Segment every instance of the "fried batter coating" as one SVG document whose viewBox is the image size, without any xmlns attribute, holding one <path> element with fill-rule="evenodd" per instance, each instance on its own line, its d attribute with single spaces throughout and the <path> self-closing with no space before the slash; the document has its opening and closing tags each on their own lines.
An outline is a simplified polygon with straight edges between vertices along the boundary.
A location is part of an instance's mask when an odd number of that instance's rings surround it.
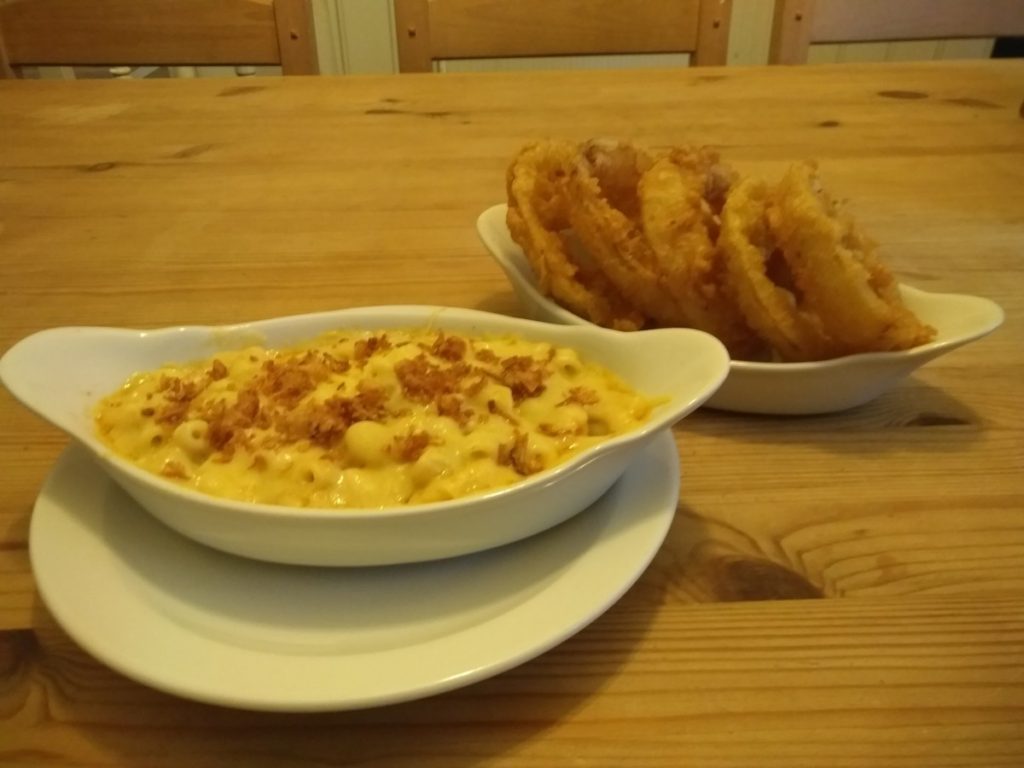
<svg viewBox="0 0 1024 768">
<path fill-rule="evenodd" d="M 576 236 L 593 261 L 615 287 L 632 304 L 639 307 L 660 326 L 685 325 L 685 316 L 667 289 L 665 277 L 659 272 L 657 261 L 638 221 L 630 216 L 630 211 L 640 212 L 635 187 L 631 195 L 625 195 L 620 188 L 608 198 L 601 183 L 602 174 L 608 174 L 609 178 L 621 178 L 623 171 L 608 173 L 626 152 L 617 149 L 590 147 L 590 152 L 581 156 L 573 167 L 569 180 L 572 204 L 569 208 L 569 222 Z"/>
<path fill-rule="evenodd" d="M 641 177 L 653 164 L 655 157 L 648 151 L 632 143 L 606 138 L 584 142 L 579 149 L 580 158 L 598 183 L 601 193 L 610 205 L 634 221 L 639 221 L 640 203 L 637 192 Z"/>
<path fill-rule="evenodd" d="M 934 329 L 921 323 L 904 305 L 895 278 L 878 258 L 876 244 L 860 232 L 851 217 L 840 211 L 835 201 L 821 188 L 815 167 L 810 162 L 792 166 L 774 191 L 769 217 L 773 232 L 811 311 L 819 317 L 825 331 L 832 339 L 831 356 L 870 351 L 903 350 L 928 342 L 935 336 Z"/>
<path fill-rule="evenodd" d="M 679 149 L 657 160 L 640 179 L 639 192 L 643 231 L 655 257 L 657 268 L 663 276 L 666 288 L 675 301 L 684 318 L 684 325 L 706 331 L 719 338 L 735 357 L 754 357 L 763 351 L 764 344 L 753 332 L 723 285 L 724 259 L 716 242 L 720 226 L 718 214 L 733 174 L 719 164 L 717 154 L 704 149 L 697 150 Z M 713 190 L 714 198 L 708 199 L 709 190 Z"/>
<path fill-rule="evenodd" d="M 777 186 L 754 179 L 742 179 L 712 149 L 683 146 L 654 151 L 623 140 L 597 139 L 581 143 L 543 142 L 527 146 L 512 162 L 507 177 L 509 231 L 533 266 L 541 291 L 580 316 L 607 327 L 630 331 L 650 326 L 680 326 L 700 329 L 719 338 L 735 359 L 811 361 L 870 351 L 903 350 L 931 341 L 936 333 L 904 305 L 896 280 L 878 258 L 876 244 L 862 234 L 850 217 L 821 189 L 814 164 L 795 164 Z"/>
<path fill-rule="evenodd" d="M 768 221 L 769 190 L 765 182 L 754 179 L 745 179 L 734 186 L 724 206 L 719 244 L 724 255 L 727 278 L 738 305 L 750 325 L 784 360 L 797 361 L 817 360 L 827 356 L 830 345 L 819 318 L 804 305 L 802 293 L 792 280 L 780 255 Z"/>
<path fill-rule="evenodd" d="M 507 178 L 508 207 L 507 222 L 511 236 L 522 248 L 538 280 L 540 289 L 570 310 L 598 324 L 622 330 L 636 330 L 645 326 L 644 315 L 625 300 L 602 273 L 573 257 L 563 233 L 568 227 L 565 181 L 569 174 L 576 155 L 576 146 L 563 142 L 542 142 L 525 147 L 509 167 Z"/>
</svg>

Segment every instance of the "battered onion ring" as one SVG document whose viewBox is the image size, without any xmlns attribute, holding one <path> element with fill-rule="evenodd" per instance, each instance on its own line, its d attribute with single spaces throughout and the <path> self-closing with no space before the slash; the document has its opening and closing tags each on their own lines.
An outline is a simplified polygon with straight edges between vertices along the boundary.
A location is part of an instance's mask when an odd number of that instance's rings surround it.
<svg viewBox="0 0 1024 768">
<path fill-rule="evenodd" d="M 658 159 L 640 179 L 639 192 L 643 230 L 669 293 L 675 300 L 685 320 L 685 325 L 711 333 L 723 342 L 733 356 L 747 358 L 764 354 L 764 344 L 753 332 L 723 285 L 724 262 L 715 241 L 719 230 L 719 221 L 707 196 L 709 187 L 716 189 L 731 175 L 718 170 L 717 155 L 706 150 L 676 150 L 669 155 Z M 718 194 L 724 198 L 724 190 Z"/>
<path fill-rule="evenodd" d="M 579 154 L 589 171 L 598 182 L 602 194 L 609 204 L 635 222 L 639 220 L 640 204 L 637 192 L 641 177 L 651 166 L 655 159 L 650 152 L 632 143 L 605 138 L 588 140 L 579 147 Z"/>
<path fill-rule="evenodd" d="M 509 167 L 507 182 L 509 204 L 507 221 L 513 239 L 522 246 L 543 292 L 574 313 L 602 325 L 629 331 L 651 325 L 696 327 L 720 338 L 735 358 L 795 361 L 826 359 L 865 351 L 906 349 L 930 341 L 936 332 L 919 321 L 903 304 L 896 280 L 878 259 L 875 246 L 820 188 L 813 164 L 794 165 L 776 188 L 754 179 L 736 183 L 736 174 L 710 150 L 679 147 L 655 153 L 624 141 L 595 140 L 579 145 L 566 142 L 543 142 L 526 147 Z"/>
<path fill-rule="evenodd" d="M 600 146 L 592 144 L 587 146 L 574 165 L 569 181 L 571 204 L 568 208 L 569 223 L 579 241 L 595 264 L 632 305 L 639 307 L 660 326 L 686 326 L 685 316 L 666 288 L 664 276 L 659 273 L 657 261 L 636 218 L 640 208 L 634 183 L 615 183 L 632 175 L 638 182 L 640 174 L 635 154 L 628 145 Z"/>
<path fill-rule="evenodd" d="M 765 183 L 756 179 L 745 179 L 732 188 L 723 210 L 719 244 L 724 253 L 727 279 L 737 302 L 748 323 L 786 361 L 803 361 L 823 359 L 829 356 L 831 344 L 818 316 L 804 305 L 799 289 L 794 285 L 781 258 L 768 223 L 769 190 Z"/>
<path fill-rule="evenodd" d="M 861 234 L 850 217 L 842 214 L 835 202 L 821 189 L 814 165 L 806 163 L 792 166 L 775 190 L 769 213 L 770 225 L 809 309 L 819 317 L 825 331 L 832 339 L 831 357 L 867 351 L 903 350 L 928 342 L 934 337 L 935 330 L 923 324 L 904 306 L 896 280 L 877 258 L 876 244 Z"/>
<path fill-rule="evenodd" d="M 564 142 L 543 142 L 526 146 L 510 165 L 507 175 L 508 212 L 506 221 L 512 238 L 521 246 L 537 278 L 540 289 L 571 311 L 597 324 L 621 330 L 637 330 L 645 326 L 645 317 L 625 300 L 602 273 L 573 258 L 563 234 L 568 225 L 565 182 L 577 154 L 575 145 Z"/>
</svg>

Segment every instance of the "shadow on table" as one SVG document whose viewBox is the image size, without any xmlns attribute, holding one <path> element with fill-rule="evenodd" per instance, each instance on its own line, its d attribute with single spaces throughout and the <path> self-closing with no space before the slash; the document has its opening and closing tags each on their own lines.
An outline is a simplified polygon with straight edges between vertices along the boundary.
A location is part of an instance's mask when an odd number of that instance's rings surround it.
<svg viewBox="0 0 1024 768">
<path fill-rule="evenodd" d="M 685 421 L 682 428 L 684 432 L 735 440 L 750 444 L 807 444 L 828 452 L 847 455 L 881 454 L 905 450 L 911 441 L 915 450 L 939 452 L 964 450 L 965 444 L 980 438 L 986 426 L 983 417 L 949 391 L 910 379 L 897 388 L 864 405 L 840 413 L 804 416 L 772 416 L 743 414 L 703 409 Z"/>
</svg>

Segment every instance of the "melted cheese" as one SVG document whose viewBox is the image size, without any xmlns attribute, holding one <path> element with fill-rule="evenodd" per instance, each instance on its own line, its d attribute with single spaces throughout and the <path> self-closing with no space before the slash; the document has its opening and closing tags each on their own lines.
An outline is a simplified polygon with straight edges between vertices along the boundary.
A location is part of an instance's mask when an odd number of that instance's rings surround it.
<svg viewBox="0 0 1024 768">
<path fill-rule="evenodd" d="M 245 501 L 302 507 L 371 508 L 454 499 L 506 486 L 559 463 L 609 437 L 632 430 L 648 419 L 654 404 L 601 367 L 582 361 L 573 350 L 511 337 L 472 338 L 429 330 L 404 330 L 381 333 L 337 331 L 289 349 L 274 350 L 258 347 L 221 353 L 214 358 L 137 374 L 97 405 L 94 416 L 98 436 L 116 452 L 144 469 L 204 493 Z"/>
</svg>

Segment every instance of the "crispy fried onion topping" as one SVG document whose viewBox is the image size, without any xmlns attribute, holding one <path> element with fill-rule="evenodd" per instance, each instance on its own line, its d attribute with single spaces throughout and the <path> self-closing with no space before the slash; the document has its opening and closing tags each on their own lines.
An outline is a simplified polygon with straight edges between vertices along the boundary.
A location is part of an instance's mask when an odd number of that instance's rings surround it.
<svg viewBox="0 0 1024 768">
<path fill-rule="evenodd" d="M 351 359 L 342 359 L 321 350 L 279 355 L 264 361 L 256 374 L 231 397 L 200 398 L 211 384 L 231 375 L 223 362 L 215 358 L 208 369 L 192 377 L 163 376 L 157 389 L 161 399 L 142 414 L 171 429 L 189 419 L 201 419 L 209 425 L 204 436 L 215 461 L 229 461 L 240 446 L 253 452 L 257 464 L 266 460 L 259 451 L 305 442 L 330 450 L 338 445 L 351 425 L 361 421 L 385 422 L 407 412 L 409 402 L 431 406 L 439 415 L 450 418 L 463 429 L 469 429 L 475 420 L 495 413 L 516 425 L 515 417 L 505 412 L 492 400 L 475 410 L 470 400 L 492 381 L 508 387 L 515 402 L 542 394 L 548 374 L 547 361 L 525 356 L 500 357 L 487 347 L 471 351 L 466 339 L 439 333 L 432 344 L 421 344 L 419 355 L 395 363 L 394 371 L 404 402 L 392 388 L 362 378 L 352 392 L 339 385 L 335 395 L 314 397 L 318 387 L 335 375 L 364 367 L 374 355 L 394 348 L 386 333 L 357 341 Z M 536 459 L 529 457 L 525 435 L 518 433 L 516 439 L 501 450 L 498 460 L 524 475 L 540 470 Z M 395 438 L 388 452 L 400 461 L 415 462 L 432 442 L 429 433 L 415 431 Z M 566 402 L 589 402 L 589 392 L 575 389 Z M 177 468 L 169 466 L 164 473 L 175 475 Z"/>
</svg>

